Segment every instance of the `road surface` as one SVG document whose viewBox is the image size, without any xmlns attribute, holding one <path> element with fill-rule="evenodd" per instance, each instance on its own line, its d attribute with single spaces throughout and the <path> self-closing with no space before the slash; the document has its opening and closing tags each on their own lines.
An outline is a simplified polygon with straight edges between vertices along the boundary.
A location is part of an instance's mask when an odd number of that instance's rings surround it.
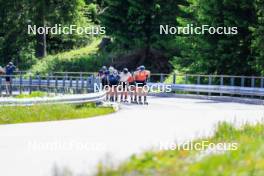
<svg viewBox="0 0 264 176">
<path fill-rule="evenodd" d="M 59 170 L 69 169 L 76 175 L 85 173 L 91 174 L 96 170 L 96 166 L 99 161 L 109 164 L 116 164 L 135 153 L 140 153 L 155 146 L 156 148 L 160 145 L 168 144 L 176 141 L 180 143 L 199 137 L 212 135 L 217 123 L 221 121 L 227 121 L 238 125 L 246 122 L 255 123 L 264 119 L 264 109 L 263 105 L 251 105 L 235 103 L 218 102 L 207 100 L 188 99 L 178 98 L 163 98 L 151 97 L 149 106 L 129 105 L 122 105 L 119 112 L 109 115 L 87 119 L 51 122 L 8 125 L 0 125 L 0 175 L 7 176 L 15 176 L 19 175 L 34 176 L 50 176 Z"/>
</svg>

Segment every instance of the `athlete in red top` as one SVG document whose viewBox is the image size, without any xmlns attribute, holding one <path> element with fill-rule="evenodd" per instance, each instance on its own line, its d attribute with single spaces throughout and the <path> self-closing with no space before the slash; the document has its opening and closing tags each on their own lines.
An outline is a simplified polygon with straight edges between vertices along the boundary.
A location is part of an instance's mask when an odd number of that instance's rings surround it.
<svg viewBox="0 0 264 176">
<path fill-rule="evenodd" d="M 138 102 L 139 104 L 143 104 L 142 101 L 142 94 L 144 97 L 144 104 L 148 104 L 147 99 L 147 92 L 146 87 L 147 81 L 150 76 L 150 71 L 146 70 L 145 67 L 146 66 L 140 66 L 138 71 L 135 72 L 134 77 L 136 85 L 136 95 L 137 93 L 139 100 L 138 98 Z"/>
</svg>

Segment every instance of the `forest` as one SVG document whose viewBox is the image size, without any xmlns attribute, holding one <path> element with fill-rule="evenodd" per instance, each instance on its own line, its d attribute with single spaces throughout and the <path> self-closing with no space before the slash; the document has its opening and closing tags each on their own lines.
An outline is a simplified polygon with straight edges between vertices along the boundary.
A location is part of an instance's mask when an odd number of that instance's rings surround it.
<svg viewBox="0 0 264 176">
<path fill-rule="evenodd" d="M 143 0 L 35 0 L 0 0 L 0 66 L 5 66 L 10 60 L 21 70 L 33 70 L 37 72 L 68 71 L 83 71 L 88 72 L 97 71 L 102 65 L 112 65 L 120 69 L 126 67 L 133 69 L 140 65 L 144 65 L 154 73 L 169 73 L 173 71 L 181 73 L 204 74 L 214 74 L 258 76 L 264 76 L 264 0 Z M 223 27 L 228 28 L 235 27 L 237 32 L 230 34 L 206 33 L 202 34 L 176 34 L 160 35 L 160 25 L 165 26 L 201 26 L 205 25 L 216 28 Z M 105 28 L 105 34 L 78 34 L 74 33 L 70 35 L 65 33 L 53 34 L 28 33 L 27 29 L 29 25 L 40 27 L 51 27 L 57 25 L 64 27 L 71 25 L 82 27 L 101 27 Z"/>
</svg>

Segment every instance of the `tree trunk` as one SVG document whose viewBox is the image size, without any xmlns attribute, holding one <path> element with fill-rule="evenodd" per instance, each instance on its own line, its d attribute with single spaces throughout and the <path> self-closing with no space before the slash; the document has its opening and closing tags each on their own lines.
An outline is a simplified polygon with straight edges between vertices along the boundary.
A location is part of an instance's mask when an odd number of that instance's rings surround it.
<svg viewBox="0 0 264 176">
<path fill-rule="evenodd" d="M 36 47 L 35 56 L 38 58 L 42 58 L 46 56 L 47 54 L 46 47 L 47 49 L 46 39 L 46 35 L 45 33 L 41 34 L 37 33 L 36 36 Z M 38 10 L 38 14 L 36 18 L 36 21 L 37 27 L 45 27 L 45 4 L 44 0 L 40 1 L 42 2 L 39 2 Z"/>
<path fill-rule="evenodd" d="M 36 34 L 36 42 L 37 40 L 36 45 L 36 57 L 38 58 L 42 58 L 46 56 L 47 55 L 46 48 L 46 34 Z"/>
<path fill-rule="evenodd" d="M 151 25 L 152 21 L 151 19 L 151 15 L 149 15 L 151 14 L 147 15 L 145 20 L 144 23 L 143 27 L 145 40 L 144 54 L 143 55 L 139 62 L 139 65 L 142 65 L 148 62 L 150 62 L 151 43 L 151 34 L 152 36 Z"/>
</svg>

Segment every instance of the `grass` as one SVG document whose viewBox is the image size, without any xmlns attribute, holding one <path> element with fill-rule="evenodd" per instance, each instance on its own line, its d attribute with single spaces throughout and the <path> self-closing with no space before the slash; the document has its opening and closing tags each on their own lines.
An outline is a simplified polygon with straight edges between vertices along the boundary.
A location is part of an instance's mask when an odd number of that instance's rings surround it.
<svg viewBox="0 0 264 176">
<path fill-rule="evenodd" d="M 49 96 L 48 93 L 39 91 L 35 91 L 30 94 L 21 94 L 14 97 L 17 98 L 22 99 L 25 98 L 32 98 L 41 97 L 45 97 Z"/>
<path fill-rule="evenodd" d="M 91 103 L 87 103 L 89 104 L 77 105 L 69 105 L 65 104 L 53 105 L 43 105 L 23 106 L 11 107 L 3 106 L 5 107 L 0 107 L 0 124 L 14 124 L 18 123 L 37 122 L 51 121 L 60 120 L 65 120 L 85 118 L 91 117 L 108 114 L 114 112 L 114 109 L 109 107 L 96 107 L 96 105 Z"/>
<path fill-rule="evenodd" d="M 87 71 L 91 72 L 97 70 L 105 61 L 105 57 L 101 57 L 97 54 L 98 50 L 98 46 L 100 42 L 100 38 L 95 38 L 88 46 L 81 48 L 73 50 L 67 52 L 63 52 L 55 55 L 50 55 L 40 60 L 34 65 L 31 67 L 30 71 L 33 75 L 40 74 L 44 75 L 50 72 L 58 72 L 69 71 L 74 72 Z"/>
<path fill-rule="evenodd" d="M 199 160 L 196 159 L 200 156 L 200 151 L 190 150 L 192 151 L 183 150 L 151 151 L 145 153 L 139 156 L 132 156 L 129 161 L 125 162 L 115 169 L 100 165 L 99 164 L 97 176 L 128 176 L 132 175 L 143 176 L 187 176 L 228 176 L 232 175 L 237 176 L 264 176 L 264 124 L 260 123 L 254 126 L 246 125 L 241 129 L 237 129 L 226 123 L 222 123 L 218 128 L 213 138 L 205 139 L 211 143 L 238 143 L 238 149 L 226 151 L 225 153 L 219 154 L 214 154 L 206 155 Z M 201 142 L 203 140 L 198 140 L 193 143 Z"/>
</svg>

